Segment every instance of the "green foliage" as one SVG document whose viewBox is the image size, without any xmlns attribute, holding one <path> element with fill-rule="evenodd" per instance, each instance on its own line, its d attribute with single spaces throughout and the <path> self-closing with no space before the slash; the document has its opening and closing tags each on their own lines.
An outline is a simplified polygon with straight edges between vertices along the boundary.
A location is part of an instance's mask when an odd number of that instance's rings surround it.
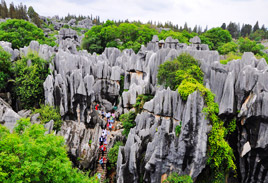
<svg viewBox="0 0 268 183">
<path fill-rule="evenodd" d="M 121 115 L 120 118 L 119 118 L 122 123 L 124 129 L 122 133 L 123 135 L 127 137 L 129 133 L 131 128 L 135 127 L 136 123 L 135 124 L 136 113 L 131 111 L 127 113 Z"/>
<path fill-rule="evenodd" d="M 242 58 L 241 55 L 242 57 L 241 53 L 235 53 L 231 52 L 226 55 L 226 59 L 224 60 L 220 60 L 221 65 L 222 64 L 226 64 L 230 61 L 240 59 Z"/>
<path fill-rule="evenodd" d="M 25 130 L 25 129 L 31 125 L 31 123 L 30 118 L 21 118 L 21 119 L 17 121 L 17 125 L 14 129 L 17 134 L 22 134 Z"/>
<path fill-rule="evenodd" d="M 229 53 L 232 52 L 237 52 L 238 50 L 238 45 L 234 42 L 230 42 L 226 43 L 222 45 L 218 48 L 218 50 L 220 54 L 224 54 L 224 55 Z"/>
<path fill-rule="evenodd" d="M 59 131 L 61 127 L 62 122 L 60 112 L 59 114 L 59 109 L 55 109 L 54 107 L 49 105 L 45 105 L 41 104 L 40 109 L 35 109 L 33 113 L 35 114 L 38 113 L 40 114 L 39 119 L 40 119 L 42 124 L 48 123 L 48 122 L 52 120 L 54 121 L 54 125 L 53 128 L 55 131 Z"/>
<path fill-rule="evenodd" d="M 0 74 L 0 91 L 5 89 L 7 85 L 8 80 L 11 76 L 12 72 L 11 61 L 10 57 L 12 56 L 7 52 L 0 46 L 0 69 L 1 67 Z"/>
<path fill-rule="evenodd" d="M 167 31 L 164 30 L 162 31 L 158 34 L 158 36 L 160 40 L 164 40 L 168 37 L 172 37 L 174 39 L 179 39 L 177 40 L 181 43 L 189 43 L 189 39 L 195 36 L 193 35 L 195 34 L 191 34 L 186 31 L 180 32 L 175 32 L 171 30 Z"/>
<path fill-rule="evenodd" d="M 49 73 L 48 65 L 48 61 L 46 61 L 40 58 L 37 54 L 29 53 L 28 56 L 24 57 L 20 60 L 16 61 L 15 66 L 15 76 L 16 74 L 15 83 L 15 92 L 19 99 L 21 103 L 21 107 L 24 108 L 29 109 L 33 107 L 37 107 L 39 106 L 39 102 L 44 103 L 42 102 L 44 99 L 44 95 L 43 84 L 46 78 Z"/>
<path fill-rule="evenodd" d="M 6 183 L 11 182 L 56 182 L 60 183 L 93 182 L 86 175 L 76 169 L 72 169 L 72 164 L 68 157 L 64 144 L 64 140 L 63 137 L 50 134 L 44 135 L 46 130 L 43 125 L 37 124 L 32 125 L 28 123 L 30 119 L 20 119 L 17 130 L 19 133 L 16 132 L 10 133 L 4 126 L 0 125 L 0 182 Z M 96 180 L 96 176 L 92 180 Z"/>
<path fill-rule="evenodd" d="M 109 150 L 108 155 L 108 159 L 110 164 L 112 168 L 115 168 L 116 166 L 118 156 L 119 146 L 123 146 L 124 144 L 120 141 L 119 141 L 115 143 L 113 147 Z"/>
<path fill-rule="evenodd" d="M 229 172 L 230 168 L 236 171 L 236 165 L 234 164 L 234 160 L 235 158 L 232 149 L 228 143 L 225 139 L 226 135 L 228 134 L 228 130 L 224 127 L 224 123 L 218 116 L 219 109 L 218 104 L 214 102 L 214 99 L 215 95 L 209 90 L 208 90 L 205 95 L 205 99 L 207 106 L 207 107 L 203 109 L 204 112 L 212 124 L 212 130 L 210 131 L 208 141 L 209 145 L 208 152 L 209 157 L 207 161 L 209 165 L 213 171 L 214 178 L 214 182 L 219 182 L 224 179 L 224 175 Z M 233 126 L 229 129 L 233 130 Z M 233 122 L 230 123 L 233 124 Z"/>
<path fill-rule="evenodd" d="M 124 90 L 124 78 L 125 78 L 122 74 L 120 77 L 120 89 L 119 94 L 121 97 Z"/>
<path fill-rule="evenodd" d="M 211 49 L 216 50 L 218 50 L 219 47 L 226 43 L 230 42 L 232 40 L 232 36 L 231 35 L 227 30 L 222 30 L 224 29 L 217 27 L 219 28 L 213 28 L 209 30 L 200 36 L 200 38 L 203 42 L 202 43 L 210 45 Z"/>
<path fill-rule="evenodd" d="M 241 53 L 248 52 L 253 52 L 255 54 L 260 54 L 260 55 L 262 54 L 261 50 L 264 49 L 264 46 L 260 44 L 258 44 L 254 41 L 251 41 L 251 40 L 247 38 L 242 38 L 241 36 L 238 41 L 239 49 Z"/>
<path fill-rule="evenodd" d="M 175 127 L 175 133 L 177 137 L 180 135 L 182 124 L 181 120 L 180 123 L 180 124 Z"/>
<path fill-rule="evenodd" d="M 202 83 L 203 79 L 203 73 L 199 67 L 198 65 L 198 61 L 196 60 L 191 56 L 188 54 L 184 53 L 172 61 L 167 61 L 160 65 L 159 66 L 157 78 L 159 84 L 163 84 L 165 87 L 169 87 L 173 90 L 175 90 L 180 84 L 183 80 L 190 77 L 195 79 Z"/>
<path fill-rule="evenodd" d="M 174 172 L 168 176 L 167 180 L 164 181 L 164 183 L 193 183 L 193 182 L 192 178 L 188 175 L 178 175 L 178 174 Z"/>
<path fill-rule="evenodd" d="M 44 35 L 43 30 L 28 22 L 29 21 L 13 19 L 10 19 L 5 22 L 0 23 L 0 40 L 3 41 L 11 42 L 13 48 L 20 48 L 26 46 L 30 45 L 29 44 L 32 40 L 36 40 L 42 42 L 44 42 L 46 39 Z M 48 43 L 50 46 L 50 42 L 45 42 Z"/>
<path fill-rule="evenodd" d="M 151 28 L 150 25 L 137 24 L 131 23 L 123 23 L 118 26 L 112 21 L 108 20 L 102 25 L 94 26 L 86 33 L 82 43 L 82 47 L 87 50 L 91 53 L 95 52 L 98 53 L 102 53 L 106 47 L 116 47 L 122 50 L 127 48 L 131 48 L 137 53 L 141 45 L 145 44 L 151 40 L 153 35 L 157 34 L 156 30 Z"/>
<path fill-rule="evenodd" d="M 201 92 L 202 94 L 206 94 L 204 93 L 209 89 L 207 89 L 195 79 L 193 78 L 186 78 L 188 79 L 184 79 L 181 83 L 178 88 L 178 91 L 181 96 L 183 100 L 187 100 L 188 96 L 192 93 L 197 90 Z"/>
<path fill-rule="evenodd" d="M 225 132 L 229 134 L 235 131 L 236 129 L 236 119 L 234 118 L 229 124 L 227 128 L 227 132 Z"/>
<path fill-rule="evenodd" d="M 136 102 L 133 107 L 135 108 L 136 115 L 137 113 L 141 113 L 141 112 L 143 108 L 143 106 L 145 103 L 146 102 L 152 99 L 154 97 L 151 95 L 138 95 L 137 99 L 136 97 Z"/>
</svg>

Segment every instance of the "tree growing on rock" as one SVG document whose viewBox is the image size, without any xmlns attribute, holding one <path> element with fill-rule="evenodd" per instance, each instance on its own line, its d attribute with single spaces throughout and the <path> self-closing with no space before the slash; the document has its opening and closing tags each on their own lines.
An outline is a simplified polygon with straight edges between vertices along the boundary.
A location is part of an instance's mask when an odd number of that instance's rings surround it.
<svg viewBox="0 0 268 183">
<path fill-rule="evenodd" d="M 24 57 L 20 60 L 16 61 L 15 66 L 15 92 L 19 99 L 22 108 L 24 108 L 29 109 L 34 107 L 38 107 L 40 102 L 43 103 L 44 99 L 44 93 L 43 84 L 46 78 L 49 73 L 48 65 L 48 61 L 45 60 L 41 58 L 36 54 L 32 53 L 31 52 L 28 56 Z"/>
</svg>

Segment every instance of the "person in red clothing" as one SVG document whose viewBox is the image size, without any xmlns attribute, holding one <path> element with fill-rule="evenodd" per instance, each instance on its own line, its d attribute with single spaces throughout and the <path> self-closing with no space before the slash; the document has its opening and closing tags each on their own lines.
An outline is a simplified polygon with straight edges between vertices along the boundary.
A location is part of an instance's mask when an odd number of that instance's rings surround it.
<svg viewBox="0 0 268 183">
<path fill-rule="evenodd" d="M 98 103 L 95 107 L 95 110 L 98 110 L 99 105 Z"/>
<path fill-rule="evenodd" d="M 102 156 L 104 156 L 104 152 L 106 151 L 106 147 L 103 145 L 101 145 L 100 148 L 102 152 Z"/>
<path fill-rule="evenodd" d="M 106 158 L 105 157 L 101 157 L 99 160 L 100 165 L 101 163 L 102 169 L 104 169 L 104 163 L 106 160 Z"/>
</svg>

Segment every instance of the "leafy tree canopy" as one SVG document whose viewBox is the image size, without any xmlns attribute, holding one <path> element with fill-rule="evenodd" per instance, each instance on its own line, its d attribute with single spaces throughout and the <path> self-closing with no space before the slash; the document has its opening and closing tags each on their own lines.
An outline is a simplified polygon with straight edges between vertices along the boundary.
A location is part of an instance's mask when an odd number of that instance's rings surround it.
<svg viewBox="0 0 268 183">
<path fill-rule="evenodd" d="M 0 24 L 0 40 L 3 41 L 11 42 L 14 49 L 17 48 L 17 49 L 26 46 L 30 45 L 29 44 L 32 40 L 36 40 L 43 44 L 47 44 L 53 46 L 55 45 L 55 42 L 47 41 L 44 35 L 43 30 L 28 22 L 29 21 L 14 19 L 10 19 Z"/>
<path fill-rule="evenodd" d="M 202 34 L 201 38 L 202 37 L 206 37 L 202 39 L 203 43 L 208 44 L 212 47 L 213 50 L 218 50 L 218 48 L 222 45 L 231 41 L 232 40 L 232 36 L 231 35 L 228 31 L 229 30 L 224 30 L 221 28 L 213 28 Z"/>
<path fill-rule="evenodd" d="M 50 134 L 44 135 L 46 130 L 42 125 L 38 124 L 31 125 L 29 118 L 23 118 L 17 122 L 18 124 L 13 133 L 10 133 L 6 127 L 0 125 L 0 182 L 6 183 L 11 182 L 55 182 L 60 183 L 93 182 L 88 177 L 88 176 L 76 169 L 72 168 L 72 164 L 68 157 L 64 144 L 64 140 L 63 137 Z"/>
<path fill-rule="evenodd" d="M 172 90 L 176 90 L 182 81 L 187 78 L 192 77 L 196 79 L 198 81 L 202 83 L 203 81 L 203 74 L 201 70 L 198 65 L 198 61 L 188 54 L 184 53 L 172 61 L 167 61 L 160 65 L 159 66 L 157 77 L 158 81 L 158 84 L 162 84 L 166 87 L 170 87 Z"/>
<path fill-rule="evenodd" d="M 18 97 L 21 104 L 21 107 L 24 108 L 29 109 L 34 107 L 38 107 L 40 102 L 43 103 L 44 97 L 44 93 L 43 84 L 46 78 L 49 73 L 48 65 L 48 61 L 44 60 L 38 56 L 39 55 L 33 53 L 29 53 L 29 55 L 25 57 L 24 57 L 20 60 L 16 61 L 15 66 L 15 92 Z"/>
</svg>

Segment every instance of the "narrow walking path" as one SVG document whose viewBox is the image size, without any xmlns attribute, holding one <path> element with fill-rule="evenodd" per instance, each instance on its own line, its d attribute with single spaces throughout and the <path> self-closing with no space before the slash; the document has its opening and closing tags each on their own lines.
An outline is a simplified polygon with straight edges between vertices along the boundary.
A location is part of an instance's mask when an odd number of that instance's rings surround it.
<svg viewBox="0 0 268 183">
<path fill-rule="evenodd" d="M 107 136 L 106 141 L 107 143 L 105 145 L 106 148 L 104 152 L 104 156 L 102 156 L 102 151 L 100 147 L 98 153 L 99 154 L 98 157 L 97 174 L 98 175 L 100 176 L 100 182 L 104 182 L 107 176 L 107 167 L 108 155 L 107 146 L 109 143 L 111 138 L 116 131 L 118 131 L 118 129 L 116 129 L 116 125 L 120 122 L 115 120 L 114 124 L 113 122 L 113 127 L 111 131 L 108 130 L 110 129 L 106 126 L 105 125 L 107 132 Z M 105 159 L 103 163 L 104 164 L 104 168 L 102 168 L 102 167 L 99 160 L 103 157 Z M 99 117 L 103 120 L 107 122 L 107 118 L 102 116 L 103 115 L 99 114 Z M 98 137 L 100 138 L 102 135 Z"/>
</svg>

